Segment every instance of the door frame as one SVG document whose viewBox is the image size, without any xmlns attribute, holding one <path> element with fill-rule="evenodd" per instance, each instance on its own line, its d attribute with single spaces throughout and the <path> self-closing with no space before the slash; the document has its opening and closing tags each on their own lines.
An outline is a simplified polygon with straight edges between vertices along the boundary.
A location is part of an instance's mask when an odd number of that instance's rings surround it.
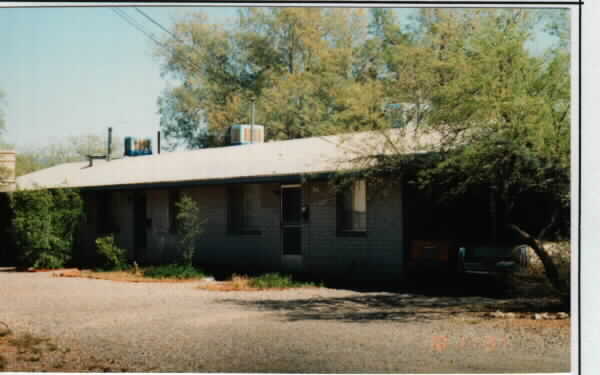
<svg viewBox="0 0 600 375">
<path fill-rule="evenodd" d="M 299 271 L 302 269 L 304 248 L 304 219 L 302 213 L 302 207 L 304 203 L 304 194 L 303 185 L 299 183 L 295 184 L 280 184 L 280 249 L 282 265 L 287 271 Z M 284 223 L 284 189 L 298 189 L 300 194 L 299 195 L 300 202 L 299 203 L 299 221 L 296 223 Z M 300 254 L 285 254 L 284 241 L 285 229 L 288 228 L 296 228 L 299 230 L 300 242 Z"/>
</svg>

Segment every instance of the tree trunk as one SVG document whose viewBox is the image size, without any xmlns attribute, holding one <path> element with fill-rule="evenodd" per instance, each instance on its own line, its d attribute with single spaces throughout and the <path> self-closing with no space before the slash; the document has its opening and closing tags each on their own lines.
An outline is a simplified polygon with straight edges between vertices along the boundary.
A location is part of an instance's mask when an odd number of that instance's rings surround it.
<svg viewBox="0 0 600 375">
<path fill-rule="evenodd" d="M 524 231 L 514 224 L 510 224 L 508 227 L 514 232 L 515 232 L 521 241 L 532 248 L 543 264 L 546 276 L 554 288 L 560 293 L 561 297 L 568 293 L 568 289 L 566 284 L 559 276 L 558 270 L 552 259 L 538 240 Z"/>
</svg>

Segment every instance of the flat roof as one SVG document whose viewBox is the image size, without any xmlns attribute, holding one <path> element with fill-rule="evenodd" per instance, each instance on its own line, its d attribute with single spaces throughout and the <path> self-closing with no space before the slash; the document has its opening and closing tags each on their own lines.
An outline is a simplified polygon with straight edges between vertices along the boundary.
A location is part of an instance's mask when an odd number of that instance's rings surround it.
<svg viewBox="0 0 600 375">
<path fill-rule="evenodd" d="M 62 164 L 18 177 L 16 181 L 18 189 L 55 188 L 67 187 L 76 188 L 108 188 L 149 185 L 169 185 L 191 183 L 220 183 L 251 180 L 286 178 L 292 176 L 315 175 L 356 168 L 356 160 L 365 155 L 387 154 L 400 152 L 405 153 L 426 152 L 434 142 L 433 136 L 424 136 L 416 137 L 414 132 L 407 129 L 395 129 L 379 132 L 365 132 L 253 144 L 202 149 L 189 151 L 167 152 L 145 156 L 125 157 L 108 161 L 95 159 L 92 166 L 86 161 Z"/>
</svg>

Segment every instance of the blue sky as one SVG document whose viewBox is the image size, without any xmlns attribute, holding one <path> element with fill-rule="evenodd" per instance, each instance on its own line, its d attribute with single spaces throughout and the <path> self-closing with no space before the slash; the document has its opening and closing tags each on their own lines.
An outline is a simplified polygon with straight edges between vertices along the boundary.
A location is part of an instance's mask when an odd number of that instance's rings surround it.
<svg viewBox="0 0 600 375">
<path fill-rule="evenodd" d="M 157 99 L 168 82 L 160 76 L 160 60 L 154 56 L 156 45 L 140 32 L 124 21 L 109 8 L 84 7 L 80 8 L 0 8 L 0 89 L 6 94 L 4 103 L 7 130 L 2 139 L 16 146 L 17 151 L 29 149 L 59 142 L 67 136 L 86 134 L 104 134 L 108 126 L 113 126 L 113 134 L 121 137 L 130 136 L 154 137 L 159 127 L 160 118 L 157 112 Z M 177 19 L 188 13 L 201 10 L 207 13 L 213 23 L 219 24 L 232 21 L 236 14 L 236 8 L 226 7 L 193 8 L 189 7 L 148 7 L 142 9 L 169 29 Z M 163 38 L 165 33 L 131 8 L 121 8 L 156 37 Z M 542 35 L 533 44 L 538 52 L 553 41 Z M 405 10 L 403 16 L 412 12 Z"/>
</svg>

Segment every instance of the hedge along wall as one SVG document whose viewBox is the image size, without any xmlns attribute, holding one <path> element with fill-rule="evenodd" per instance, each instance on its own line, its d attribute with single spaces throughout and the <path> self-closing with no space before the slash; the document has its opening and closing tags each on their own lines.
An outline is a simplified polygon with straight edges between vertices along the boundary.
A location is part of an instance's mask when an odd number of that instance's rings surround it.
<svg viewBox="0 0 600 375">
<path fill-rule="evenodd" d="M 75 242 L 75 237 L 83 211 L 83 202 L 78 191 L 73 189 L 42 189 L 31 191 L 17 191 L 10 194 L 10 206 L 13 212 L 13 217 L 11 223 L 11 230 L 14 241 L 17 264 L 23 267 L 46 268 L 57 268 L 64 267 L 72 258 Z"/>
</svg>

